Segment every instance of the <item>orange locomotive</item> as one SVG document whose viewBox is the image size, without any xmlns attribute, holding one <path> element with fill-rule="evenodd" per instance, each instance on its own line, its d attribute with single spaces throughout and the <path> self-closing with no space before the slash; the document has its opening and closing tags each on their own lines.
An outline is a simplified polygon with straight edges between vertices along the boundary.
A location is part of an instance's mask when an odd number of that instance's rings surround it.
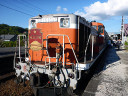
<svg viewBox="0 0 128 96">
<path fill-rule="evenodd" d="M 106 36 L 105 34 L 105 36 L 103 35 L 107 32 L 105 32 L 105 28 L 103 24 L 102 23 L 94 22 L 96 21 L 92 22 L 91 23 L 92 27 L 96 29 L 98 33 L 97 39 L 98 45 L 94 47 L 96 47 L 97 48 L 93 48 L 98 52 L 99 52 L 104 48 L 104 44 L 106 44 L 106 42 L 105 37 L 106 39 L 108 35 Z"/>
<path fill-rule="evenodd" d="M 105 48 L 107 39 L 104 39 L 108 36 L 104 34 L 107 32 L 103 30 L 105 30 L 103 24 L 95 22 L 93 22 L 89 23 L 87 20 L 82 17 L 72 14 L 52 14 L 48 15 L 41 15 L 34 17 L 32 17 L 29 21 L 28 43 L 28 56 L 29 57 L 25 56 L 23 61 L 22 56 L 16 57 L 16 54 L 14 59 L 16 62 L 16 58 L 21 59 L 19 61 L 14 63 L 14 69 L 15 67 L 17 77 L 19 77 L 24 80 L 30 80 L 30 85 L 34 87 L 33 88 L 37 90 L 41 88 L 53 88 L 54 86 L 54 89 L 59 88 L 65 88 L 69 87 L 75 90 L 77 86 L 77 81 L 82 78 L 81 77 L 81 71 L 85 71 L 89 69 L 94 63 L 95 61 Z M 37 94 L 38 96 L 38 93 L 34 93 Z M 26 53 L 26 48 L 25 51 Z"/>
</svg>

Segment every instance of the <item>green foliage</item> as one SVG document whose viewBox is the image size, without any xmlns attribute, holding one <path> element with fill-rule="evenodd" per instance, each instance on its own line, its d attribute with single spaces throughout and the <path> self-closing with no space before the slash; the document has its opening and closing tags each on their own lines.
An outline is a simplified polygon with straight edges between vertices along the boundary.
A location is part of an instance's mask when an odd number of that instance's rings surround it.
<svg viewBox="0 0 128 96">
<path fill-rule="evenodd" d="M 16 47 L 16 42 L 18 41 L 1 41 L 0 39 L 0 47 Z M 25 41 L 21 40 L 20 45 L 23 46 L 24 46 L 24 42 Z"/>
<path fill-rule="evenodd" d="M 128 45 L 128 42 L 124 41 L 126 42 L 123 44 Z"/>
<path fill-rule="evenodd" d="M 15 47 L 16 45 L 16 41 L 3 41 L 1 45 L 0 43 L 1 47 Z"/>
<path fill-rule="evenodd" d="M 128 42 L 125 41 L 124 46 L 125 44 L 125 49 L 128 50 Z"/>
<path fill-rule="evenodd" d="M 5 45 L 1 39 L 0 42 L 0 47 L 5 47 Z"/>
<path fill-rule="evenodd" d="M 10 26 L 6 24 L 0 24 L 0 35 L 3 34 L 18 34 L 16 35 L 21 34 L 24 32 L 27 32 L 29 30 L 26 28 L 24 28 L 16 26 Z"/>
<path fill-rule="evenodd" d="M 128 47 L 125 47 L 126 50 L 128 50 Z"/>
<path fill-rule="evenodd" d="M 27 35 L 28 29 L 26 28 L 24 28 L 16 26 L 10 26 L 6 24 L 0 24 L 0 35 L 7 34 L 12 34 L 14 35 L 23 34 L 25 31 Z M 16 41 L 4 41 L 0 40 L 0 47 L 15 47 L 16 45 Z M 24 46 L 23 40 L 21 38 L 21 46 Z"/>
</svg>

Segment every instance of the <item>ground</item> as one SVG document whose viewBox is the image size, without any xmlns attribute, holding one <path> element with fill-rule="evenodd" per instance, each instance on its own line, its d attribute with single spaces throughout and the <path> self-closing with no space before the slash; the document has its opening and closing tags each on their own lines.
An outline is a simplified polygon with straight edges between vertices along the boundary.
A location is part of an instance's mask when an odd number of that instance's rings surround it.
<svg viewBox="0 0 128 96">
<path fill-rule="evenodd" d="M 113 96 L 128 96 L 128 82 L 127 84 L 128 80 L 128 52 L 124 50 L 117 50 L 113 47 L 109 47 L 109 48 L 106 54 L 105 53 L 105 58 L 103 62 L 101 62 L 105 65 L 104 66 L 102 70 L 99 71 L 101 72 L 96 72 L 96 73 L 90 81 L 87 86 L 83 94 L 83 96 Z"/>
<path fill-rule="evenodd" d="M 124 50 L 118 50 L 113 47 L 109 47 L 102 58 L 100 59 L 103 59 L 98 65 L 94 75 L 91 79 L 84 91 L 83 95 L 81 96 L 128 96 L 128 62 L 128 51 Z M 0 96 L 29 96 L 33 95 L 31 87 L 30 88 L 28 81 L 26 84 L 28 85 L 25 87 L 23 87 L 23 84 L 19 84 L 17 85 L 14 81 L 14 79 L 13 79 L 3 82 L 0 83 Z M 82 83 L 84 86 L 83 82 Z"/>
<path fill-rule="evenodd" d="M 33 93 L 28 81 L 26 81 L 26 85 L 24 88 L 23 83 L 19 84 L 16 84 L 15 79 L 15 78 L 1 82 L 0 83 L 0 96 L 33 96 Z"/>
</svg>

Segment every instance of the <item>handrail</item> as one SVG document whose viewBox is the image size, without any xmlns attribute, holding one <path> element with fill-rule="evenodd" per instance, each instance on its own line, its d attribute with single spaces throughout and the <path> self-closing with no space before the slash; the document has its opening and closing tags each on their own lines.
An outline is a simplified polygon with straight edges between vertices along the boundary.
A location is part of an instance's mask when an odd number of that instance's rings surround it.
<svg viewBox="0 0 128 96">
<path fill-rule="evenodd" d="M 14 55 L 13 67 L 15 70 L 16 66 L 16 59 L 15 61 L 16 57 L 16 51 Z"/>
<path fill-rule="evenodd" d="M 57 57 L 46 57 L 45 60 L 45 66 L 48 66 L 46 65 L 50 65 L 51 61 L 50 60 L 51 58 L 55 58 Z M 46 63 L 47 59 L 48 58 L 49 58 L 49 63 L 48 64 Z M 50 70 L 50 66 L 49 66 L 49 70 Z"/>
<path fill-rule="evenodd" d="M 24 44 L 25 42 L 25 51 L 24 49 L 25 54 L 25 58 L 26 58 L 26 54 L 27 52 L 30 58 L 29 63 L 31 68 L 31 58 L 30 54 L 26 51 L 27 47 L 26 35 L 22 34 L 17 36 L 17 40 L 19 41 L 19 45 L 17 46 L 17 41 L 16 43 L 15 52 L 14 59 L 18 58 L 20 59 L 20 63 L 21 61 L 21 50 L 20 41 L 20 37 L 23 37 L 25 41 Z M 19 48 L 19 57 L 17 57 L 16 53 L 17 55 L 17 49 L 16 51 L 17 48 L 18 46 Z M 16 65 L 16 61 L 14 60 L 14 69 Z"/>
<path fill-rule="evenodd" d="M 20 47 L 21 47 L 20 44 L 20 38 L 21 36 L 25 38 L 25 58 L 26 56 L 26 43 L 27 45 L 26 39 L 26 35 L 22 34 L 23 35 L 18 35 L 19 42 L 19 57 L 21 57 L 21 53 L 20 55 L 21 51 L 20 53 L 21 48 Z M 16 46 L 17 48 L 17 45 Z"/>
<path fill-rule="evenodd" d="M 90 33 L 87 43 L 85 51 L 85 56 L 86 56 L 87 50 L 87 49 L 89 42 L 91 35 L 91 33 Z M 85 63 L 85 62 L 84 61 L 84 63 Z M 85 58 L 86 58 L 86 57 L 85 57 Z"/>
<path fill-rule="evenodd" d="M 50 34 L 46 36 L 46 39 L 48 39 L 48 36 L 67 36 L 68 39 L 72 49 L 74 55 L 77 63 L 78 65 L 79 63 L 74 50 L 72 44 L 68 35 L 58 34 Z M 46 48 L 48 48 L 48 41 L 46 41 Z M 63 43 L 64 43 L 64 42 L 63 41 Z M 64 46 L 64 45 L 63 44 L 63 46 Z M 63 49 L 63 51 L 64 51 L 64 50 Z M 64 63 L 64 62 L 63 61 L 63 63 Z"/>
<path fill-rule="evenodd" d="M 73 46 L 68 35 L 64 35 L 64 34 L 50 34 L 46 36 L 47 41 L 46 41 L 46 49 L 48 49 L 48 36 L 63 36 L 63 67 L 65 67 L 65 64 L 64 64 L 65 62 L 64 62 L 64 40 L 66 39 L 64 38 L 66 36 L 67 37 L 72 49 L 75 59 L 77 63 L 76 63 L 77 69 L 74 66 L 75 70 L 77 70 L 78 73 L 78 66 L 79 66 L 79 63 L 74 50 L 74 52 Z M 79 70 L 79 79 L 76 73 L 76 79 L 79 80 L 81 78 L 81 70 Z M 48 53 L 48 57 L 51 58 L 49 56 L 48 50 L 47 50 L 47 53 Z M 45 59 L 45 64 L 46 64 L 46 60 L 47 58 Z M 46 65 L 50 65 L 50 62 L 49 62 L 49 64 Z M 49 69 L 50 69 L 50 66 L 49 66 Z M 57 58 L 55 57 L 55 58 Z M 50 61 L 50 60 L 49 60 Z"/>
<path fill-rule="evenodd" d="M 30 57 L 30 59 L 29 62 L 30 60 L 29 67 L 31 67 L 31 55 L 27 52 Z"/>
</svg>

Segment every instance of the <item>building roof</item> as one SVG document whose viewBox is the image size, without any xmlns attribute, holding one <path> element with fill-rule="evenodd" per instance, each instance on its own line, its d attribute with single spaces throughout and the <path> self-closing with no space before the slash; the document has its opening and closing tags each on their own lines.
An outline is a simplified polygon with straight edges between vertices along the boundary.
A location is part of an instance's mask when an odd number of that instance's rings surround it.
<svg viewBox="0 0 128 96">
<path fill-rule="evenodd" d="M 12 39 L 15 35 L 11 35 L 7 34 L 9 35 L 0 35 L 0 39 L 3 40 L 8 40 Z"/>
<path fill-rule="evenodd" d="M 128 35 L 128 24 L 124 24 L 124 31 L 125 35 Z"/>
</svg>

